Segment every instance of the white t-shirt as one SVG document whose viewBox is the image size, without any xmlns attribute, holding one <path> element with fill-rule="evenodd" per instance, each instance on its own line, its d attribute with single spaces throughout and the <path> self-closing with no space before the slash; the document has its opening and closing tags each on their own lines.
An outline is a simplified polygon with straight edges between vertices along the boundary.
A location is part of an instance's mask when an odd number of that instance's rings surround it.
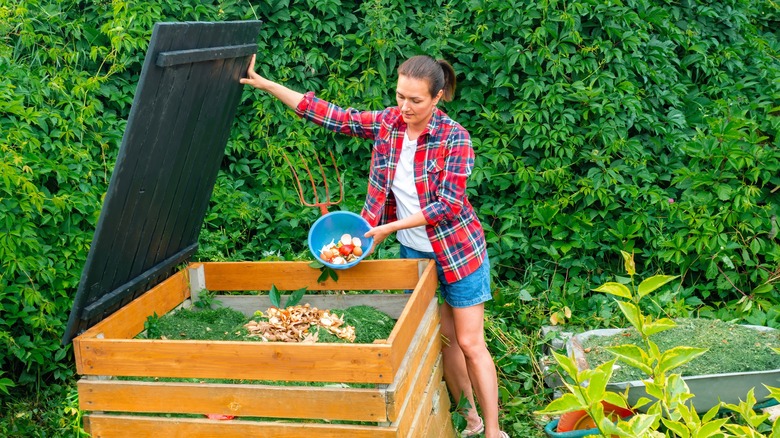
<svg viewBox="0 0 780 438">
<path fill-rule="evenodd" d="M 403 145 L 392 186 L 392 190 L 396 199 L 398 219 L 403 219 L 421 211 L 419 199 L 414 179 L 414 157 L 417 145 L 417 140 L 410 140 L 407 132 L 404 137 Z M 434 252 L 424 226 L 419 226 L 413 228 L 398 230 L 397 235 L 398 241 L 405 246 L 423 252 Z"/>
</svg>

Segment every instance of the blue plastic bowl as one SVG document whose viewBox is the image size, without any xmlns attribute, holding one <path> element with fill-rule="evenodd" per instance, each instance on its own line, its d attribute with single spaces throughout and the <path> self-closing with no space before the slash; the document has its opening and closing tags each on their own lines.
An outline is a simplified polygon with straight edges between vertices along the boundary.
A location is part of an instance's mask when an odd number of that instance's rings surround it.
<svg viewBox="0 0 780 438">
<path fill-rule="evenodd" d="M 312 226 L 309 231 L 308 238 L 308 243 L 310 251 L 318 261 L 331 268 L 336 269 L 347 269 L 352 267 L 359 263 L 367 255 L 373 244 L 373 238 L 367 238 L 363 236 L 371 228 L 368 222 L 359 215 L 348 211 L 334 211 L 326 214 L 320 217 Z M 320 258 L 320 250 L 326 245 L 333 241 L 337 243 L 341 236 L 345 233 L 361 239 L 362 243 L 363 254 L 357 260 L 344 264 L 334 264 L 325 261 Z"/>
</svg>

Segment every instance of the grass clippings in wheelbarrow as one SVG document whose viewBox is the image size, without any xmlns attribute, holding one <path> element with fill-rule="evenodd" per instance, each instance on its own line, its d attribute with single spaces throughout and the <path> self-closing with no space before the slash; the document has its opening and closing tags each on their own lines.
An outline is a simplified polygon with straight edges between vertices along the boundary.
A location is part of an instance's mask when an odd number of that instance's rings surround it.
<svg viewBox="0 0 780 438">
<path fill-rule="evenodd" d="M 780 330 L 763 331 L 719 320 L 700 318 L 683 318 L 675 320 L 677 327 L 650 336 L 650 340 L 656 344 L 662 352 L 677 346 L 689 346 L 708 349 L 707 352 L 675 370 L 684 376 L 694 376 L 780 369 L 780 356 L 772 348 L 780 348 Z M 582 345 L 586 352 L 586 359 L 590 367 L 595 367 L 615 357 L 604 347 L 632 344 L 642 346 L 643 342 L 639 334 L 632 328 L 618 334 L 609 336 L 591 336 L 584 341 Z M 647 379 L 640 370 L 618 362 L 622 366 L 614 371 L 611 381 L 620 382 Z"/>
</svg>

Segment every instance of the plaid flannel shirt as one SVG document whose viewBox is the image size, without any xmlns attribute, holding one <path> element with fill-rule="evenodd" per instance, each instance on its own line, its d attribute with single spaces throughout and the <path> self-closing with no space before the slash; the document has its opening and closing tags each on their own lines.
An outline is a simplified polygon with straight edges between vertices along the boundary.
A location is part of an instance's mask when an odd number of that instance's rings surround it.
<svg viewBox="0 0 780 438">
<path fill-rule="evenodd" d="M 437 108 L 427 127 L 419 137 L 414 159 L 415 182 L 422 212 L 427 222 L 426 231 L 436 256 L 444 271 L 445 279 L 450 283 L 460 280 L 476 270 L 486 257 L 486 245 L 483 228 L 466 196 L 467 179 L 474 164 L 474 154 L 469 134 L 465 129 Z M 307 92 L 295 111 L 299 116 L 333 131 L 372 140 L 373 146 L 366 201 L 361 214 L 373 227 L 396 220 L 396 204 L 391 189 L 407 126 L 396 106 L 379 111 L 359 111 L 352 108 L 344 109 L 316 97 L 313 92 Z"/>
</svg>

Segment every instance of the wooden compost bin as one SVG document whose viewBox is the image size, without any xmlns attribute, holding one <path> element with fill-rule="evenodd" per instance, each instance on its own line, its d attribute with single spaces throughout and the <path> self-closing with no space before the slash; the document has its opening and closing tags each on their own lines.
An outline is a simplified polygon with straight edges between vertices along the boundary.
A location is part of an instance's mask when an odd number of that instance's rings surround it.
<svg viewBox="0 0 780 438">
<path fill-rule="evenodd" d="M 262 437 L 373 437 L 454 437 L 450 414 L 450 402 L 442 377 L 438 312 L 435 291 L 437 285 L 435 265 L 427 260 L 369 260 L 339 274 L 338 281 L 316 282 L 321 271 L 309 267 L 307 262 L 220 262 L 191 264 L 73 339 L 77 370 L 82 377 L 78 384 L 80 408 L 85 411 L 85 429 L 94 437 L 134 436 L 191 437 L 257 436 Z M 274 284 L 281 292 L 307 287 L 309 291 L 392 291 L 396 293 L 307 294 L 301 302 L 321 308 L 339 308 L 366 303 L 398 319 L 389 337 L 371 344 L 300 343 L 134 339 L 143 329 L 148 315 L 162 315 L 184 304 L 200 291 L 268 291 Z M 268 308 L 267 296 L 256 295 L 216 295 L 224 305 L 249 313 Z M 265 384 L 191 383 L 161 380 L 165 378 L 194 379 L 238 379 L 269 382 Z M 204 414 L 225 414 L 237 417 L 228 421 L 207 419 Z M 323 386 L 306 386 L 305 382 L 328 382 Z M 397 293 L 406 289 L 414 289 L 412 294 Z"/>
</svg>

